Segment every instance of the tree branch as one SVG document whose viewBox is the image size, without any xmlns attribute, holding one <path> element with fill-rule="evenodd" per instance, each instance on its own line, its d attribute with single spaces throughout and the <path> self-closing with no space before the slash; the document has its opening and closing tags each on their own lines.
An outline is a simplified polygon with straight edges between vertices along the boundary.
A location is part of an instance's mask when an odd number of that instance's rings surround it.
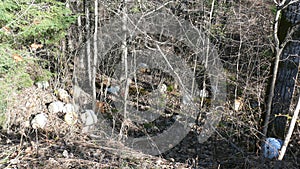
<svg viewBox="0 0 300 169">
<path fill-rule="evenodd" d="M 283 47 L 280 47 L 279 37 L 278 37 L 279 21 L 280 15 L 282 11 L 282 9 L 277 9 L 276 16 L 275 14 L 274 29 L 273 34 L 275 42 L 275 49 L 276 53 L 274 66 L 272 82 L 271 81 L 270 92 L 268 97 L 267 106 L 267 110 L 265 118 L 265 124 L 264 122 L 263 133 L 265 137 L 267 135 L 269 120 L 270 122 L 270 117 L 272 105 L 272 101 L 273 101 L 275 85 L 278 72 L 278 68 L 280 59 L 281 52 L 282 54 Z"/>
<path fill-rule="evenodd" d="M 300 109 L 300 97 L 299 97 L 297 105 L 293 115 L 289 129 L 286 137 L 284 141 L 284 143 L 281 149 L 280 154 L 278 158 L 278 160 L 282 160 L 284 156 L 289 142 L 293 132 L 299 113 Z"/>
</svg>

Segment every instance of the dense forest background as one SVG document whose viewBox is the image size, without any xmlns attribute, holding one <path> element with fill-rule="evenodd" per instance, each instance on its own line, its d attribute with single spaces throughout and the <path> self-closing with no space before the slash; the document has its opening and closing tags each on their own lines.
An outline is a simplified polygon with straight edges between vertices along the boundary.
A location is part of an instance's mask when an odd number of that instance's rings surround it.
<svg viewBox="0 0 300 169">
<path fill-rule="evenodd" d="M 281 10 L 279 2 L 270 0 L 266 1 L 254 0 L 200 0 L 152 1 L 146 0 L 106 1 L 96 0 L 92 1 L 82 0 L 35 0 L 5 0 L 0 2 L 0 123 L 1 127 L 0 140 L 0 168 L 193 168 L 300 168 L 300 142 L 299 119 L 296 125 L 283 161 L 264 159 L 262 153 L 264 138 L 270 136 L 284 139 L 297 103 L 299 90 L 296 76 L 287 112 L 280 112 L 275 115 L 270 109 L 270 96 L 277 56 L 287 40 L 299 36 L 298 27 L 294 28 L 292 23 L 284 19 L 288 8 Z M 199 143 L 197 138 L 203 122 L 199 118 L 195 126 L 180 143 L 169 150 L 157 156 L 152 156 L 119 146 L 122 142 L 112 143 L 103 138 L 96 138 L 83 132 L 83 123 L 78 116 L 71 114 L 71 120 L 66 112 L 51 113 L 48 106 L 59 99 L 66 105 L 76 98 L 75 81 L 80 81 L 73 74 L 78 68 L 79 60 L 88 56 L 81 53 L 90 51 L 94 55 L 96 46 L 91 40 L 99 35 L 105 25 L 116 18 L 122 19 L 123 13 L 130 14 L 151 15 L 154 11 L 165 12 L 186 21 L 205 34 L 212 50 L 216 50 L 224 68 L 223 75 L 226 79 L 226 100 L 223 104 L 222 114 L 212 136 L 204 142 Z M 98 59 L 97 72 L 92 72 L 93 65 L 89 73 L 98 76 L 88 90 L 96 94 L 91 98 L 98 101 L 91 106 L 100 112 L 122 131 L 124 123 L 122 118 L 113 116 L 113 106 L 106 94 L 109 87 L 112 65 L 122 60 L 123 44 L 116 44 L 103 60 Z M 159 71 L 153 75 L 151 70 L 146 70 L 150 75 L 165 79 L 167 97 L 172 100 L 168 114 L 176 114 L 178 93 L 172 78 Z M 171 39 L 169 44 L 164 49 L 170 48 L 187 59 L 193 69 L 193 64 L 188 55 L 191 51 L 184 45 Z M 136 130 L 150 133 L 161 127 L 169 125 L 163 119 L 156 123 L 138 126 Z M 41 113 L 47 114 L 48 122 L 45 128 L 35 128 L 32 121 Z M 152 46 L 152 42 L 146 42 L 146 36 L 141 36 L 127 43 L 140 50 L 143 43 Z M 211 99 L 204 99 L 198 104 L 210 105 Z M 279 123 L 272 123 L 277 116 L 285 118 Z M 148 89 L 144 86 L 140 86 L 140 93 L 147 93 Z M 130 135 L 132 125 L 127 125 L 127 131 L 123 133 Z M 266 116 L 271 122 L 266 133 Z M 159 83 L 146 81 L 149 84 L 159 88 Z M 118 148 L 125 152 L 121 155 L 116 153 Z M 135 89 L 129 88 L 129 92 L 136 94 Z M 162 40 L 153 34 L 152 39 Z M 296 29 L 296 35 L 292 34 L 292 28 Z M 205 73 L 199 73 L 201 77 L 205 77 Z M 65 91 L 64 96 L 61 89 Z M 208 93 L 212 93 L 211 88 Z"/>
</svg>

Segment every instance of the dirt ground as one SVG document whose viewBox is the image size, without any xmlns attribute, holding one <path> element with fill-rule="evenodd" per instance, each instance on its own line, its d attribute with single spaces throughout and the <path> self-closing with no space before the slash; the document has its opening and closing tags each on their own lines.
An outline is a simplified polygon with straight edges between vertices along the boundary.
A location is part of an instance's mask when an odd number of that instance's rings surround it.
<svg viewBox="0 0 300 169">
<path fill-rule="evenodd" d="M 226 119 L 222 119 L 222 125 L 219 125 L 214 135 L 202 144 L 197 141 L 197 131 L 191 131 L 178 145 L 158 156 L 152 156 L 138 152 L 123 146 L 121 142 L 117 142 L 106 138 L 95 139 L 88 134 L 82 133 L 82 127 L 80 123 L 73 125 L 69 125 L 57 115 L 49 114 L 47 107 L 48 103 L 58 100 L 53 91 L 40 89 L 34 86 L 10 97 L 14 102 L 9 107 L 8 112 L 10 128 L 1 130 L 0 137 L 0 168 L 106 168 L 195 168 L 199 169 L 218 168 L 281 168 L 297 169 L 300 165 L 300 138 L 299 125 L 295 130 L 284 159 L 283 161 L 269 160 L 261 157 L 260 144 L 259 139 L 249 137 L 246 133 L 242 133 L 238 136 L 227 134 L 234 130 L 226 124 Z M 48 114 L 49 118 L 49 122 L 45 129 L 40 129 L 36 130 L 27 125 L 33 114 L 44 112 Z"/>
</svg>

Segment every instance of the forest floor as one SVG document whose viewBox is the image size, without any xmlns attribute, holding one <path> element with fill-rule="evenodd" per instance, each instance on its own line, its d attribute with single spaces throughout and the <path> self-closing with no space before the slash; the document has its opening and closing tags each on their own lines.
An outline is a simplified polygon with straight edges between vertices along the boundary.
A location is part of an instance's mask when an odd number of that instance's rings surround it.
<svg viewBox="0 0 300 169">
<path fill-rule="evenodd" d="M 236 130 L 226 123 L 226 119 L 222 119 L 222 124 L 217 127 L 215 133 L 205 143 L 199 143 L 197 139 L 197 133 L 191 130 L 184 139 L 176 146 L 161 155 L 155 156 L 148 155 L 126 148 L 120 143 L 114 144 L 113 141 L 105 140 L 95 140 L 88 134 L 82 133 L 82 127 L 80 124 L 70 125 L 56 115 L 52 115 L 47 112 L 47 104 L 56 100 L 58 100 L 51 89 L 43 90 L 33 86 L 17 94 L 12 95 L 10 99 L 15 100 L 9 108 L 7 112 L 9 118 L 10 128 L 6 130 L 1 130 L 0 137 L 0 168 L 105 168 L 204 168 L 283 168 L 296 169 L 300 167 L 300 139 L 299 124 L 294 133 L 286 155 L 283 161 L 270 160 L 262 158 L 260 154 L 260 142 L 254 138 L 250 139 L 248 135 L 240 132 L 238 137 L 234 135 L 229 135 L 230 131 L 235 134 Z M 46 112 L 49 116 L 49 123 L 44 130 L 35 130 L 28 126 L 28 122 L 32 115 L 41 112 Z"/>
</svg>

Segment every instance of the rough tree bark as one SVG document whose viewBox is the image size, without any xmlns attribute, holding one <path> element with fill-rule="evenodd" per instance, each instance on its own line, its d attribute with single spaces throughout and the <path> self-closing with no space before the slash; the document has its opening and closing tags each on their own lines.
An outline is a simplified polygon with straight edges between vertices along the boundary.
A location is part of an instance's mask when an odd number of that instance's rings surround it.
<svg viewBox="0 0 300 169">
<path fill-rule="evenodd" d="M 300 37 L 299 35 L 300 31 L 295 25 L 299 24 L 300 18 L 300 1 L 299 1 L 290 5 L 285 9 L 281 18 L 278 34 L 280 40 L 287 39 L 288 38 L 289 42 L 285 45 L 282 53 L 280 59 L 278 71 L 272 104 L 268 134 L 268 136 L 275 137 L 283 139 L 285 136 L 285 132 L 287 120 L 287 116 L 281 116 L 289 113 L 292 99 L 295 88 L 295 80 L 297 79 L 300 60 L 299 56 L 300 54 L 300 45 L 299 41 Z M 293 37 L 288 37 L 291 30 L 291 28 L 296 29 L 292 36 Z"/>
</svg>

